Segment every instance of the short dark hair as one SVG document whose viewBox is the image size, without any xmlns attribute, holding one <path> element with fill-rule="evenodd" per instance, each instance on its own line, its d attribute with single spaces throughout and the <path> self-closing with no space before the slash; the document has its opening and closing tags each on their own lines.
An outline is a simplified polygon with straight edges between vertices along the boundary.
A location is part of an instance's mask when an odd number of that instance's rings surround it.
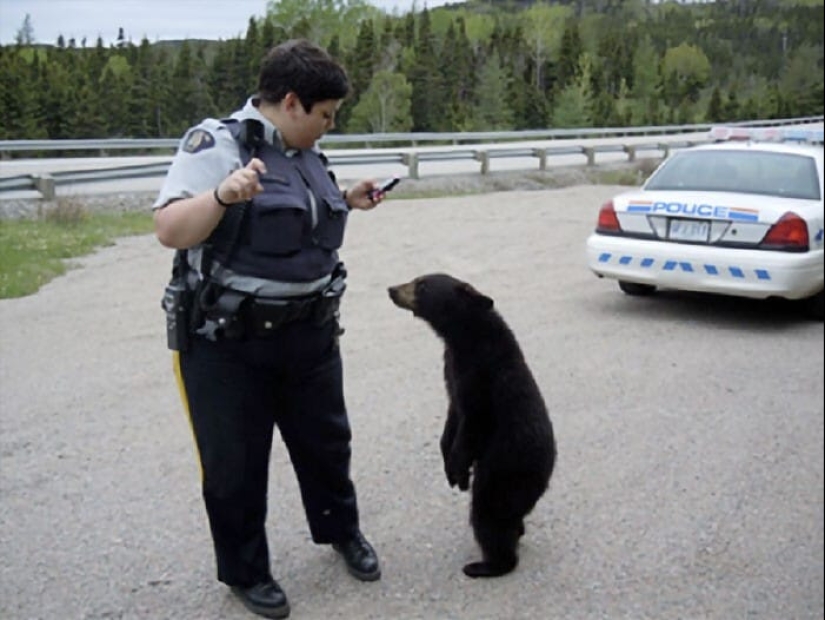
<svg viewBox="0 0 825 620">
<path fill-rule="evenodd" d="M 294 92 L 307 112 L 319 101 L 344 99 L 348 93 L 350 86 L 346 71 L 324 49 L 305 39 L 291 39 L 270 49 L 262 60 L 258 83 L 258 95 L 265 101 L 276 103 L 281 101 L 288 92 Z"/>
</svg>

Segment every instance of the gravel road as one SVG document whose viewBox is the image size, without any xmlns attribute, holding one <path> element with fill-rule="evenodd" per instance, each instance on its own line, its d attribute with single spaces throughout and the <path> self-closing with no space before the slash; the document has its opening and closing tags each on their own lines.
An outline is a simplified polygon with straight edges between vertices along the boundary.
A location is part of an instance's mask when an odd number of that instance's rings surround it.
<svg viewBox="0 0 825 620">
<path fill-rule="evenodd" d="M 354 435 L 353 476 L 358 489 L 364 529 L 383 561 L 383 580 L 365 585 L 349 577 L 334 551 L 311 544 L 286 450 L 276 441 L 272 459 L 269 529 L 274 574 L 290 597 L 293 619 L 483 620 L 708 619 L 822 620 L 823 616 L 823 431 L 824 399 L 823 324 L 804 321 L 789 306 L 669 293 L 648 300 L 628 297 L 587 271 L 583 247 L 599 207 L 618 187 L 578 186 L 564 189 L 502 192 L 438 199 L 390 200 L 371 213 L 353 213 L 343 254 L 351 276 L 343 307 L 345 382 Z M 3 620 L 62 619 L 238 620 L 252 617 L 217 583 L 190 432 L 174 383 L 159 302 L 172 255 L 151 236 L 130 237 L 79 261 L 79 266 L 30 297 L 0 301 L 0 613 Z M 491 296 L 519 339 L 547 400 L 558 438 L 559 460 L 549 491 L 529 517 L 518 570 L 498 580 L 476 581 L 463 577 L 461 566 L 478 555 L 467 521 L 468 496 L 447 487 L 437 444 L 446 407 L 440 367 L 441 345 L 424 323 L 391 305 L 386 287 L 432 270 L 453 273 Z"/>
</svg>

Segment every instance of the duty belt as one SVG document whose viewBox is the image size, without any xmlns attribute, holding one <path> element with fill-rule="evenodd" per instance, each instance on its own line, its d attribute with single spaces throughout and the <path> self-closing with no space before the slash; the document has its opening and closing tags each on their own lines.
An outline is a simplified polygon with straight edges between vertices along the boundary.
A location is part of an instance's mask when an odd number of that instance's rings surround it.
<svg viewBox="0 0 825 620">
<path fill-rule="evenodd" d="M 195 332 L 211 340 L 264 337 L 272 334 L 283 325 L 298 321 L 309 321 L 319 326 L 338 319 L 340 300 L 346 287 L 345 280 L 346 273 L 342 268 L 322 291 L 307 297 L 278 299 L 257 297 L 222 287 L 206 285 L 197 297 L 195 304 L 201 315 L 193 321 Z"/>
</svg>

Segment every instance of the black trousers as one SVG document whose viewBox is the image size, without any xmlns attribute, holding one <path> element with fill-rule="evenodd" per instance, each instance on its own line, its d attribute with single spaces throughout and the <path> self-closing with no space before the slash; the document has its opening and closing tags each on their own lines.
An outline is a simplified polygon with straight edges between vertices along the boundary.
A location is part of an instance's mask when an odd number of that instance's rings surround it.
<svg viewBox="0 0 825 620">
<path fill-rule="evenodd" d="M 179 355 L 180 374 L 202 469 L 202 491 L 216 554 L 218 579 L 229 585 L 249 586 L 271 577 L 265 523 L 267 508 L 268 472 L 274 425 L 278 428 L 289 453 L 297 478 L 313 542 L 323 544 L 343 540 L 359 529 L 355 489 L 350 477 L 351 433 L 344 400 L 341 358 L 335 335 L 335 320 L 319 328 L 308 321 L 287 324 L 266 339 L 210 341 L 196 335 L 189 350 Z"/>
</svg>

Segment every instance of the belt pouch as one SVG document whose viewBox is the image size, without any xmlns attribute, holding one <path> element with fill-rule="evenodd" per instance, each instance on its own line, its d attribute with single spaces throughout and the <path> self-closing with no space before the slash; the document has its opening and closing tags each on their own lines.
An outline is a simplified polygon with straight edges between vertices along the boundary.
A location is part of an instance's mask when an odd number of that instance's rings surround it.
<svg viewBox="0 0 825 620">
<path fill-rule="evenodd" d="M 257 298 L 249 305 L 247 314 L 251 331 L 257 335 L 263 336 L 271 333 L 286 323 L 297 318 L 297 302 L 284 300 L 265 299 Z"/>
</svg>

